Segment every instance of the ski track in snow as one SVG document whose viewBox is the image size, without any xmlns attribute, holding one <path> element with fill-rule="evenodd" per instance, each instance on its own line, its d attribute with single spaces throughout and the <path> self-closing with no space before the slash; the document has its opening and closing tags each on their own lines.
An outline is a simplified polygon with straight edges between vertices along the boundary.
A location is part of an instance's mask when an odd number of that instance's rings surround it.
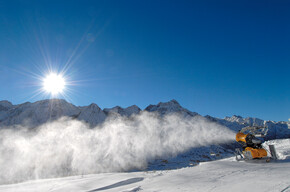
<svg viewBox="0 0 290 192">
<path fill-rule="evenodd" d="M 171 192 L 182 191 L 186 192 L 205 191 L 245 191 L 266 192 L 270 191 L 285 192 L 290 192 L 290 139 L 285 139 L 268 142 L 276 145 L 276 149 L 282 160 L 274 161 L 267 163 L 255 163 L 237 162 L 234 157 L 216 161 L 200 163 L 198 166 L 172 170 L 122 173 L 104 173 L 91 175 L 77 176 L 61 178 L 38 180 L 30 181 L 18 184 L 4 185 L 0 185 L 0 191 L 11 192 L 37 191 L 48 192 L 78 192 L 76 191 L 85 192 L 101 191 L 108 192 L 129 192 L 146 191 L 151 192 L 162 191 Z"/>
</svg>

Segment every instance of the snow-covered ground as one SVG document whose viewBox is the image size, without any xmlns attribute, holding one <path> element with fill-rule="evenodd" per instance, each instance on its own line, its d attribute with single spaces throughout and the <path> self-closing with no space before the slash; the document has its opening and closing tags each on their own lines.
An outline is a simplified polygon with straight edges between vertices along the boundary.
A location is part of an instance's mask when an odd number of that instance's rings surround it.
<svg viewBox="0 0 290 192">
<path fill-rule="evenodd" d="M 114 191 L 132 192 L 141 191 L 164 191 L 168 192 L 185 191 L 256 191 L 278 191 L 285 192 L 290 191 L 290 139 L 268 141 L 268 143 L 275 145 L 280 160 L 267 163 L 252 163 L 238 162 L 232 157 L 216 161 L 206 162 L 201 163 L 196 166 L 172 170 L 135 172 L 123 173 L 105 173 L 90 175 L 77 176 L 61 178 L 37 180 L 17 184 L 5 185 L 0 185 L 0 191 L 16 192 L 39 191 L 48 191 L 53 192 L 60 191 L 62 192 L 67 191 L 71 192 L 76 191 L 92 192 L 97 191 L 113 192 Z"/>
</svg>

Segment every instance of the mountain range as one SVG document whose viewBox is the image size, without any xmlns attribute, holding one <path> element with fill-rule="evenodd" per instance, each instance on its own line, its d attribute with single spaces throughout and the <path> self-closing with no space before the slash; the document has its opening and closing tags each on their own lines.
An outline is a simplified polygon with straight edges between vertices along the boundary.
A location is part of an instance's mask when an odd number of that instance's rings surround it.
<svg viewBox="0 0 290 192">
<path fill-rule="evenodd" d="M 123 116 L 129 117 L 145 111 L 159 114 L 161 117 L 167 114 L 172 114 L 172 113 L 181 115 L 185 117 L 192 117 L 199 116 L 213 122 L 226 126 L 232 130 L 237 131 L 246 126 L 250 126 L 254 125 L 259 126 L 265 126 L 269 128 L 267 140 L 268 139 L 290 138 L 290 122 L 281 121 L 279 122 L 250 117 L 245 118 L 235 115 L 231 117 L 219 118 L 213 117 L 208 115 L 203 117 L 196 112 L 192 112 L 180 105 L 175 99 L 168 102 L 161 102 L 156 105 L 150 105 L 143 110 L 141 110 L 138 106 L 134 105 L 124 108 L 118 106 L 111 108 L 107 108 L 101 109 L 97 104 L 93 103 L 88 106 L 76 106 L 62 99 L 46 99 L 48 100 L 43 100 L 32 103 L 28 102 L 22 104 L 14 105 L 10 102 L 6 100 L 0 101 L 0 128 L 22 125 L 31 127 L 35 127 L 47 122 L 56 120 L 62 117 L 68 117 L 86 122 L 92 127 L 93 127 L 102 123 L 108 118 Z"/>
</svg>

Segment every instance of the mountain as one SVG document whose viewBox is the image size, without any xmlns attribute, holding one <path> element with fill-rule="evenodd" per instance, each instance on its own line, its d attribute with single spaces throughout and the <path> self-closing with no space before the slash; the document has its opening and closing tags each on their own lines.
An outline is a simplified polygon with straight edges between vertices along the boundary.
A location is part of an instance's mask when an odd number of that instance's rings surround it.
<svg viewBox="0 0 290 192">
<path fill-rule="evenodd" d="M 233 115 L 232 117 L 225 117 L 225 121 L 226 120 L 230 122 L 236 122 L 242 124 L 246 124 L 259 126 L 263 126 L 264 124 L 264 120 L 258 119 L 259 118 L 254 118 L 250 117 L 244 118 L 240 116 Z"/>
<path fill-rule="evenodd" d="M 96 104 L 93 103 L 88 106 L 80 107 L 79 106 L 80 112 L 76 117 L 78 119 L 84 121 L 92 126 L 95 126 L 105 121 L 106 117 L 106 115 L 102 110 L 97 104 Z"/>
<path fill-rule="evenodd" d="M 14 105 L 10 102 L 6 100 L 0 102 L 0 128 L 8 126 L 21 125 L 26 125 L 30 127 L 35 127 L 44 123 L 58 119 L 62 117 L 67 117 L 80 120 L 86 122 L 92 127 L 94 127 L 104 122 L 109 117 L 117 118 L 119 116 L 124 116 L 129 117 L 135 114 L 143 112 L 138 106 L 134 105 L 124 108 L 118 106 L 111 108 L 106 108 L 102 110 L 97 104 L 93 103 L 88 106 L 82 106 L 78 107 L 62 99 L 49 99 L 47 100 L 43 100 L 32 103 L 28 102 L 18 105 Z M 266 121 L 261 119 L 249 117 L 245 118 L 237 115 L 230 117 L 225 117 L 224 119 L 212 117 L 208 115 L 204 117 L 209 121 L 215 122 L 225 126 L 236 132 L 246 126 L 250 126 L 254 125 L 261 126 L 267 126 L 269 129 L 267 139 L 284 138 L 290 138 L 290 122 L 283 122 Z M 192 112 L 187 109 L 182 107 L 175 99 L 168 102 L 161 102 L 156 105 L 150 105 L 143 110 L 143 111 L 156 113 L 160 114 L 162 116 L 169 114 L 178 114 L 184 117 L 191 117 L 200 116 L 197 112 Z"/>
<path fill-rule="evenodd" d="M 144 111 L 152 112 L 156 112 L 162 115 L 164 115 L 172 113 L 177 113 L 182 115 L 186 117 L 186 116 L 190 116 L 193 117 L 199 114 L 195 112 L 192 112 L 184 108 L 175 100 L 172 100 L 168 102 L 161 102 L 156 105 L 150 105 L 144 109 L 146 110 Z"/>
<path fill-rule="evenodd" d="M 58 119 L 65 116 L 83 121 L 89 124 L 93 127 L 104 122 L 107 117 L 113 117 L 124 116 L 129 117 L 134 114 L 139 114 L 142 110 L 138 106 L 134 105 L 124 108 L 118 106 L 111 108 L 106 108 L 102 110 L 97 104 L 93 103 L 88 106 L 84 106 L 78 107 L 61 99 L 52 99 L 46 100 L 38 101 L 34 103 L 27 102 L 19 105 L 14 105 L 8 101 L 0 101 L 0 126 L 26 125 L 33 127 L 40 125 L 44 123 Z M 144 111 L 152 112 L 156 112 L 162 115 L 172 113 L 176 113 L 181 114 L 185 116 L 194 116 L 199 114 L 190 111 L 180 106 L 178 102 L 172 99 L 171 101 L 148 106 Z"/>
<path fill-rule="evenodd" d="M 0 101 L 0 111 L 3 110 L 7 110 L 13 107 L 13 104 L 10 102 L 6 100 L 2 100 L 4 101 Z"/>
<path fill-rule="evenodd" d="M 9 109 L 13 108 L 13 104 L 10 102 L 6 100 L 2 100 L 4 101 L 0 101 L 0 121 L 6 118 L 7 118 L 8 112 L 7 114 L 8 110 L 11 110 Z"/>
<path fill-rule="evenodd" d="M 138 106 L 134 105 L 131 106 L 126 108 L 121 108 L 123 107 L 118 106 L 111 108 L 105 108 L 103 111 L 108 115 L 120 115 L 129 117 L 130 116 L 134 114 L 138 114 L 142 111 L 141 110 Z"/>
<path fill-rule="evenodd" d="M 263 120 L 258 118 L 254 118 L 250 117 L 244 118 L 240 116 L 234 115 L 231 117 L 226 117 L 223 119 L 213 117 L 206 115 L 208 116 L 204 116 L 210 121 L 212 121 L 218 123 L 227 127 L 236 132 L 247 126 L 261 126 L 268 127 L 268 133 L 266 137 L 264 138 L 267 140 L 275 139 L 290 138 L 290 122 L 286 122 L 282 121 L 278 122 L 267 120 Z"/>
<path fill-rule="evenodd" d="M 0 126 L 6 126 L 17 125 L 21 124 L 28 125 L 33 127 L 47 122 L 52 121 L 64 116 L 73 117 L 80 113 L 80 109 L 72 104 L 69 103 L 64 100 L 56 99 L 52 99 L 50 100 L 46 100 L 38 101 L 34 103 L 27 102 L 23 104 L 15 105 L 7 110 L 0 110 L 4 114 L 1 119 Z"/>
</svg>

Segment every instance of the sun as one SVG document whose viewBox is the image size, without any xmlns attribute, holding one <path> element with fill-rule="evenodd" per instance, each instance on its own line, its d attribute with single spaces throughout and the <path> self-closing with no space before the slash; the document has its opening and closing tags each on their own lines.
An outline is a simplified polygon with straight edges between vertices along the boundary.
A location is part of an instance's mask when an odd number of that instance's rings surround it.
<svg viewBox="0 0 290 192">
<path fill-rule="evenodd" d="M 63 93 L 64 89 L 65 89 L 66 83 L 65 79 L 61 74 L 53 73 L 49 73 L 43 80 L 43 90 L 48 93 L 54 96 L 59 94 Z"/>
</svg>

